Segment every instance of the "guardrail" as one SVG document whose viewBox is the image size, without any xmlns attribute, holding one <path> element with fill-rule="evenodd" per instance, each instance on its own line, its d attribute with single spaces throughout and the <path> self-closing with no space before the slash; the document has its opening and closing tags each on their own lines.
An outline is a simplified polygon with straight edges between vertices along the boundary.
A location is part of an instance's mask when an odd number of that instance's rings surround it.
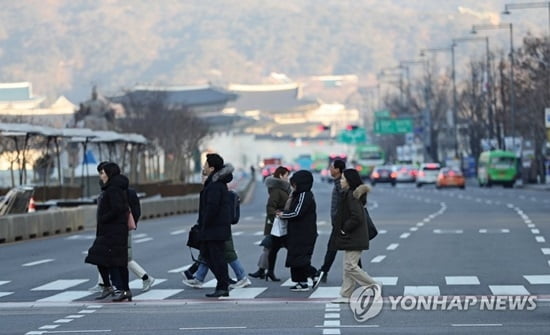
<svg viewBox="0 0 550 335">
<path fill-rule="evenodd" d="M 0 217 L 0 243 L 7 243 L 73 232 L 86 229 L 96 229 L 96 205 L 86 205 L 74 208 L 62 208 L 23 214 L 8 215 Z M 141 199 L 141 205 L 142 215 L 140 221 L 160 217 L 190 213 L 198 211 L 199 203 L 199 194 L 153 199 Z M 242 199 L 245 199 L 246 195 L 255 181 L 249 180 L 243 187 L 236 189 Z"/>
</svg>

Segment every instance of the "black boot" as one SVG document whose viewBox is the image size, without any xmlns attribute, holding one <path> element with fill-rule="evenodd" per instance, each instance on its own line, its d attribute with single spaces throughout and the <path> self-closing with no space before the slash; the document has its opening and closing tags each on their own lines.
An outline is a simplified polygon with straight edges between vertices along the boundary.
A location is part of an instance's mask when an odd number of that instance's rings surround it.
<svg viewBox="0 0 550 335">
<path fill-rule="evenodd" d="M 229 291 L 227 290 L 221 290 L 216 289 L 215 292 L 204 295 L 207 297 L 217 298 L 220 297 L 229 297 Z"/>
<path fill-rule="evenodd" d="M 281 280 L 275 276 L 273 271 L 268 271 L 265 276 L 266 281 L 268 281 L 270 279 L 271 281 L 278 282 Z"/>
<path fill-rule="evenodd" d="M 259 268 L 256 272 L 247 274 L 250 275 L 248 276 L 255 278 L 264 279 L 265 277 L 265 269 L 261 268 Z"/>
<path fill-rule="evenodd" d="M 114 296 L 115 294 L 115 292 L 112 286 L 104 286 L 102 291 L 100 295 L 96 297 L 95 296 L 95 300 L 100 300 L 105 298 L 109 296 Z"/>
<path fill-rule="evenodd" d="M 123 290 L 118 297 L 112 299 L 113 302 L 123 302 L 124 300 L 128 300 L 130 303 L 132 300 L 132 295 L 131 291 L 127 290 Z"/>
</svg>

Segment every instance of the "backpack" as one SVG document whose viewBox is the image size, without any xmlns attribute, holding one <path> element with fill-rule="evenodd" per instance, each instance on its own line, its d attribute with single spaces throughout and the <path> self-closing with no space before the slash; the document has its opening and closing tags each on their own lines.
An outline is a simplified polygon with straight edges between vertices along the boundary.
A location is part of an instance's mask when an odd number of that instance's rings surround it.
<svg viewBox="0 0 550 335">
<path fill-rule="evenodd" d="M 129 207 L 135 222 L 137 226 L 137 224 L 141 215 L 141 211 L 140 202 L 139 198 L 135 190 L 128 188 L 127 192 Z"/>
<path fill-rule="evenodd" d="M 228 191 L 229 197 L 229 203 L 232 209 L 232 219 L 231 223 L 236 225 L 239 221 L 240 217 L 240 198 L 237 192 L 233 191 L 234 190 L 230 190 Z"/>
</svg>

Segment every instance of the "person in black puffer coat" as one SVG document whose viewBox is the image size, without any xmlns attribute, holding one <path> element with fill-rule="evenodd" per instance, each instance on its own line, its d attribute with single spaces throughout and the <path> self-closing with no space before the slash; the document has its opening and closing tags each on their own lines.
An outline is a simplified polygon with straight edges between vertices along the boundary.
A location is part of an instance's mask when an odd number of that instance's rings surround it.
<svg viewBox="0 0 550 335">
<path fill-rule="evenodd" d="M 294 190 L 289 198 L 290 204 L 288 210 L 278 211 L 276 215 L 282 219 L 287 220 L 287 250 L 286 267 L 290 267 L 291 271 L 291 279 L 298 284 L 289 288 L 293 291 L 309 291 L 307 279 L 312 277 L 314 288 L 316 288 L 319 282 L 315 276 L 318 271 L 311 265 L 311 261 L 317 236 L 316 209 L 316 203 L 311 189 L 313 184 L 313 177 L 310 171 L 300 170 L 293 174 L 289 181 Z"/>
<path fill-rule="evenodd" d="M 103 183 L 101 196 L 98 200 L 96 237 L 93 244 L 89 250 L 85 262 L 96 265 L 102 277 L 104 285 L 103 292 L 95 299 L 102 299 L 110 296 L 114 296 L 114 292 L 109 275 L 110 268 L 114 271 L 118 271 L 121 282 L 121 293 L 119 297 L 112 299 L 116 301 L 132 300 L 132 295 L 129 288 L 128 261 L 128 222 L 129 206 L 127 194 L 129 183 L 128 178 L 120 174 L 120 168 L 114 163 L 106 163 L 100 172 L 100 177 Z"/>
</svg>

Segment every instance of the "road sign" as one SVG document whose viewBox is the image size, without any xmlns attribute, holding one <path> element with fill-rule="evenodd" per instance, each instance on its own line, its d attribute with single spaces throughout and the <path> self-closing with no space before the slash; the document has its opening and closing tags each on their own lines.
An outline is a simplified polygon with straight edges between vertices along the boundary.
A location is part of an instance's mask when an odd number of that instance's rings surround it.
<svg viewBox="0 0 550 335">
<path fill-rule="evenodd" d="M 396 134 L 409 133 L 413 132 L 413 120 L 410 118 L 403 118 L 401 119 L 379 119 L 375 120 L 374 128 L 374 132 L 378 134 Z"/>
<path fill-rule="evenodd" d="M 390 114 L 389 110 L 377 110 L 379 111 L 375 111 L 375 118 L 390 118 L 391 115 Z"/>
<path fill-rule="evenodd" d="M 545 124 L 546 128 L 550 128 L 550 108 L 545 108 Z"/>
<path fill-rule="evenodd" d="M 340 142 L 348 144 L 352 144 L 363 143 L 367 141 L 366 132 L 365 128 L 359 127 L 355 128 L 357 129 L 349 130 L 344 130 L 339 133 L 336 139 Z"/>
</svg>

